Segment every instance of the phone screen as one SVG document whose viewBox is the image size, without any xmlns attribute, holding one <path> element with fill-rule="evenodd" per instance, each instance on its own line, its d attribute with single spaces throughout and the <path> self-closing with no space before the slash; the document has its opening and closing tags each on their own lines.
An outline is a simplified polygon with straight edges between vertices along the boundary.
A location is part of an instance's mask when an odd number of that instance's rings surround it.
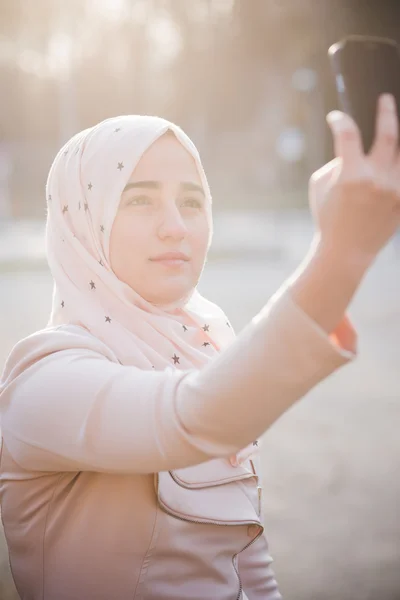
<svg viewBox="0 0 400 600">
<path fill-rule="evenodd" d="M 330 47 L 329 52 L 330 61 L 333 69 L 340 106 L 342 110 L 353 117 L 361 131 L 365 153 L 369 151 L 374 140 L 377 102 L 380 95 L 384 93 L 390 93 L 394 95 L 397 103 L 398 114 L 400 118 L 400 48 L 393 40 L 364 36 L 351 36 Z"/>
</svg>

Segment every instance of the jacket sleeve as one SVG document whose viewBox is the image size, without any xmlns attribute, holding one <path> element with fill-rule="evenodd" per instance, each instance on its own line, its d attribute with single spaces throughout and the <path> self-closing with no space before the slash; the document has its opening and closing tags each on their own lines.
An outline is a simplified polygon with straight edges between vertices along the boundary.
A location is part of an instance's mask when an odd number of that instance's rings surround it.
<svg viewBox="0 0 400 600">
<path fill-rule="evenodd" d="M 264 532 L 253 544 L 239 554 L 239 573 L 243 588 L 248 600 L 282 600 L 274 573 L 271 566 L 273 560 L 269 553 L 268 543 Z"/>
<path fill-rule="evenodd" d="M 96 345 L 73 343 L 71 349 L 51 352 L 2 384 L 0 399 L 2 432 L 5 444 L 16 462 L 26 469 L 48 471 L 88 470 L 122 473 L 152 473 L 197 464 L 218 456 L 230 456 L 257 438 L 288 408 L 319 382 L 353 358 L 353 354 L 332 341 L 313 321 L 298 308 L 287 293 L 274 299 L 220 356 L 199 371 L 180 371 L 171 369 L 155 372 L 122 365 L 101 353 Z"/>
</svg>

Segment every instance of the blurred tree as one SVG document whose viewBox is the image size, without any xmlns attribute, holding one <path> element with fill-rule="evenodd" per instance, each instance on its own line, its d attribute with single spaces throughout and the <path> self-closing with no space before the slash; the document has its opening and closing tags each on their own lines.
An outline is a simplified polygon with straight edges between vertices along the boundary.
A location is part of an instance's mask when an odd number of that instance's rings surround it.
<svg viewBox="0 0 400 600">
<path fill-rule="evenodd" d="M 337 103 L 326 54 L 329 44 L 348 32 L 365 32 L 399 37 L 400 3 L 396 0 L 337 0 L 333 3 L 326 0 L 126 0 L 24 0 L 3 0 L 0 4 L 0 76 L 4 92 L 1 97 L 0 136 L 11 144 L 16 173 L 30 174 L 25 180 L 15 175 L 13 182 L 14 197 L 20 199 L 28 194 L 40 197 L 47 168 L 56 148 L 76 131 L 112 115 L 128 113 L 158 114 L 178 122 L 192 135 L 202 153 L 212 184 L 221 197 L 220 206 L 242 206 L 244 193 L 249 206 L 264 205 L 264 196 L 281 198 L 275 191 L 304 190 L 309 173 L 330 157 L 331 144 L 323 115 Z M 298 162 L 286 163 L 280 156 L 290 141 L 291 155 L 300 154 Z M 20 211 L 32 211 L 25 201 Z M 298 201 L 305 202 L 305 196 L 302 191 Z"/>
</svg>

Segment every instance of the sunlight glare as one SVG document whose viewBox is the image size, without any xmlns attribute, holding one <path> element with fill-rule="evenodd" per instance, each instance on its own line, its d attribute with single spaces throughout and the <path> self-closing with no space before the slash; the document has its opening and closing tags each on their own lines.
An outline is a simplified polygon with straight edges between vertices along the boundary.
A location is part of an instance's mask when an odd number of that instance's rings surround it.
<svg viewBox="0 0 400 600">
<path fill-rule="evenodd" d="M 68 73 L 71 65 L 73 42 L 71 37 L 63 33 L 54 33 L 50 39 L 48 48 L 49 48 L 47 59 L 47 65 L 52 75 L 61 77 Z"/>
<path fill-rule="evenodd" d="M 129 13 L 130 9 L 129 4 L 126 0 L 93 0 L 90 2 L 89 9 L 90 11 L 100 13 L 101 17 L 105 18 L 108 21 L 112 22 L 116 22 L 121 21 L 129 17 Z"/>
<path fill-rule="evenodd" d="M 44 76 L 44 67 L 43 60 L 40 54 L 30 49 L 23 49 L 19 55 L 17 61 L 20 68 L 27 73 L 33 74 L 37 76 Z"/>
<path fill-rule="evenodd" d="M 148 25 L 148 35 L 154 49 L 154 52 L 151 57 L 155 63 L 162 64 L 172 61 L 178 54 L 181 49 L 182 41 L 178 29 L 170 18 L 164 16 L 159 18 L 151 20 Z"/>
</svg>

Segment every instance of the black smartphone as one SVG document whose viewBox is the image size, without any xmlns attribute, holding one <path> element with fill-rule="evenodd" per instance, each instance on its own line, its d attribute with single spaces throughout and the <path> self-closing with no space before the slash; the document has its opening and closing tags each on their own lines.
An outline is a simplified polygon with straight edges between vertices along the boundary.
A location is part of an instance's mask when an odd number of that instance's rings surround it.
<svg viewBox="0 0 400 600">
<path fill-rule="evenodd" d="M 340 108 L 354 119 L 361 131 L 365 153 L 370 150 L 374 139 L 376 115 L 378 97 L 384 93 L 392 93 L 396 99 L 398 114 L 400 120 L 400 46 L 392 39 L 369 36 L 353 35 L 347 37 L 329 47 L 328 54 L 335 79 Z"/>
</svg>

